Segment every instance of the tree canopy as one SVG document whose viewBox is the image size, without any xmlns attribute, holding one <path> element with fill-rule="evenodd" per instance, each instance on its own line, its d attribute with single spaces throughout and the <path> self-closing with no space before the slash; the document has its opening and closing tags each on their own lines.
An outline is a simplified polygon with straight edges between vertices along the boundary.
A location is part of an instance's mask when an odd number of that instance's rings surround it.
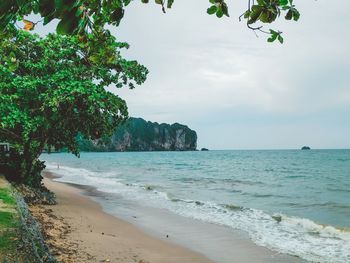
<svg viewBox="0 0 350 263">
<path fill-rule="evenodd" d="M 95 139 L 112 133 L 117 125 L 129 117 L 125 101 L 105 89 L 109 84 L 115 84 L 117 88 L 126 85 L 132 87 L 145 81 L 148 72 L 146 68 L 135 61 L 127 61 L 120 56 L 120 49 L 128 46 L 124 43 L 116 42 L 114 38 L 110 37 L 104 61 L 93 57 L 89 52 L 89 46 L 79 41 L 78 37 L 66 36 L 51 34 L 45 38 L 41 38 L 37 35 L 20 30 L 15 32 L 12 38 L 0 39 L 0 141 L 6 141 L 11 144 L 12 149 L 11 162 L 12 167 L 4 167 L 4 163 L 0 165 L 0 169 L 11 169 L 11 174 L 18 181 L 36 186 L 40 184 L 41 179 L 40 172 L 45 166 L 37 159 L 45 147 L 66 148 L 74 154 L 79 154 L 76 139 L 78 134 L 88 138 Z"/>
<path fill-rule="evenodd" d="M 9 25 L 13 25 L 16 21 L 24 19 L 23 17 L 32 13 L 39 14 L 43 19 L 44 26 L 54 19 L 60 19 L 56 29 L 59 34 L 77 34 L 82 36 L 89 32 L 95 32 L 100 33 L 105 31 L 104 26 L 108 24 L 118 26 L 124 15 L 125 9 L 133 0 L 30 0 L 2 0 L 0 3 L 0 28 L 4 29 Z M 278 18 L 282 16 L 287 20 L 291 20 L 298 21 L 300 14 L 292 0 L 245 0 L 247 3 L 247 10 L 242 10 L 242 14 L 239 19 L 244 19 L 248 27 L 255 31 L 260 31 L 269 34 L 268 42 L 274 42 L 276 39 L 282 43 L 283 39 L 280 31 L 273 30 L 265 31 L 262 24 L 268 24 L 273 22 Z M 215 15 L 219 18 L 225 16 L 229 17 L 229 9 L 225 0 L 209 0 L 209 5 L 207 11 L 209 15 Z M 175 0 L 155 0 L 154 2 L 159 5 L 164 13 L 173 6 Z M 28 20 L 23 20 L 25 24 L 24 28 L 30 30 L 34 28 L 36 23 Z M 142 3 L 148 3 L 150 0 L 141 0 Z"/>
</svg>

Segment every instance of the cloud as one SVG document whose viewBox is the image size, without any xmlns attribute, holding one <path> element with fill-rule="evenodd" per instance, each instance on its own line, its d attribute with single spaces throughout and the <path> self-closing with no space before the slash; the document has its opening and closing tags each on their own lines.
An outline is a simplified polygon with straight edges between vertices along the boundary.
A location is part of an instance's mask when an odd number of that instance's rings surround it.
<svg viewBox="0 0 350 263">
<path fill-rule="evenodd" d="M 132 114 L 159 121 L 171 122 L 175 121 L 184 122 L 198 129 L 200 142 L 215 148 L 245 148 L 263 147 L 268 148 L 299 147 L 299 142 L 312 140 L 318 147 L 350 145 L 349 136 L 345 134 L 349 129 L 349 120 L 350 78 L 348 74 L 350 55 L 347 45 L 350 41 L 350 37 L 346 34 L 348 23 L 346 10 L 350 9 L 350 3 L 344 0 L 333 5 L 326 1 L 313 1 L 298 3 L 302 15 L 300 23 L 287 22 L 277 23 L 272 27 L 284 29 L 286 42 L 284 45 L 266 43 L 265 36 L 257 37 L 236 19 L 245 7 L 231 4 L 231 19 L 218 20 L 205 14 L 206 4 L 202 1 L 176 1 L 175 9 L 163 16 L 155 6 L 146 6 L 133 5 L 127 12 L 125 22 L 115 33 L 132 44 L 129 53 L 143 62 L 149 67 L 151 73 L 147 82 L 135 91 L 122 90 L 121 95 L 127 99 Z M 297 140 L 286 140 L 296 134 Z M 214 134 L 222 134 L 219 140 Z M 313 134 L 317 130 L 317 135 Z"/>
<path fill-rule="evenodd" d="M 209 3 L 201 0 L 182 1 L 176 0 L 173 9 L 164 15 L 158 5 L 132 2 L 126 11 L 126 15 L 120 27 L 111 29 L 120 41 L 128 41 L 132 47 L 123 53 L 126 57 L 137 60 L 149 68 L 150 74 L 145 84 L 133 90 L 113 90 L 127 101 L 131 115 L 161 122 L 182 122 L 198 130 L 200 144 L 214 148 L 286 148 L 297 147 L 310 141 L 317 147 L 350 147 L 350 105 L 350 54 L 348 46 L 350 42 L 348 13 L 350 1 L 342 0 L 334 4 L 324 0 L 316 1 L 299 1 L 297 4 L 302 14 L 300 22 L 280 22 L 266 26 L 284 31 L 285 45 L 266 43 L 266 36 L 260 34 L 259 38 L 238 21 L 238 17 L 245 9 L 245 1 L 230 1 L 230 18 L 218 19 L 205 13 Z"/>
</svg>

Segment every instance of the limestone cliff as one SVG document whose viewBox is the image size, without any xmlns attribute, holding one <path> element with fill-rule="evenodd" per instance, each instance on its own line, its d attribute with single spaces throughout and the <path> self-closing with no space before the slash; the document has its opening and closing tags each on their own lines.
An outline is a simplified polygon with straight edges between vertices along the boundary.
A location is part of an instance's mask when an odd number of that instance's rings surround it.
<svg viewBox="0 0 350 263">
<path fill-rule="evenodd" d="M 187 151 L 196 150 L 197 144 L 197 133 L 184 125 L 176 123 L 171 125 L 163 123 L 159 124 L 156 122 L 148 122 L 141 118 L 131 118 L 124 124 L 117 128 L 111 138 L 104 138 L 97 141 L 93 141 L 82 139 L 78 139 L 81 152 L 82 151 Z"/>
</svg>

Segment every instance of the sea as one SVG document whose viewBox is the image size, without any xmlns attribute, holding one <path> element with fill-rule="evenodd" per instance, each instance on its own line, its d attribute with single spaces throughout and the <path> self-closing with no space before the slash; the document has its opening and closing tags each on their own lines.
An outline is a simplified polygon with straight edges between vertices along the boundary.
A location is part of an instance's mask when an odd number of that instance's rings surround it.
<svg viewBox="0 0 350 263">
<path fill-rule="evenodd" d="M 58 181 L 95 187 L 98 192 L 105 193 L 108 198 L 99 198 L 106 211 L 115 209 L 125 214 L 133 215 L 132 205 L 162 210 L 180 217 L 244 232 L 252 242 L 276 252 L 291 255 L 309 262 L 339 263 L 350 262 L 350 150 L 226 150 L 224 151 L 155 152 L 81 153 L 80 159 L 69 153 L 42 154 L 40 159 L 46 161 L 47 170 L 61 176 Z"/>
</svg>

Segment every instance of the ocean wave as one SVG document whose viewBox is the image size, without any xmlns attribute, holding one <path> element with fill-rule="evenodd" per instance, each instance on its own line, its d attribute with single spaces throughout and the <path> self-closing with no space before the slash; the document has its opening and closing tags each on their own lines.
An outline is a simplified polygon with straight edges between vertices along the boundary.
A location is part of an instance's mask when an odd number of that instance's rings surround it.
<svg viewBox="0 0 350 263">
<path fill-rule="evenodd" d="M 82 168 L 74 168 L 66 166 L 59 166 L 59 168 L 54 164 L 46 164 L 46 169 L 56 175 L 61 176 L 55 179 L 56 181 L 86 185 L 93 186 L 97 188 L 97 190 L 106 191 L 118 184 L 125 186 L 124 184 L 120 183 L 120 181 L 117 177 L 116 178 L 117 174 L 112 172 L 108 173 L 109 172 L 103 172 L 103 177 L 101 172 L 95 172 Z"/>
<path fill-rule="evenodd" d="M 341 192 L 350 193 L 350 189 L 336 188 L 327 188 L 328 191 L 337 192 Z"/>
<path fill-rule="evenodd" d="M 259 181 L 243 180 L 232 178 L 226 178 L 222 179 L 218 178 L 219 179 L 215 179 L 221 182 L 236 184 L 251 185 L 263 185 L 266 183 Z"/>
<path fill-rule="evenodd" d="M 164 187 L 157 185 L 144 185 L 135 183 L 131 184 L 118 179 L 114 173 L 108 174 L 95 172 L 84 169 L 61 166 L 58 170 L 56 166 L 48 164 L 46 168 L 55 173 L 64 176 L 56 180 L 67 182 L 97 186 L 100 191 L 120 194 L 126 199 L 131 200 L 159 208 L 163 208 L 180 215 L 191 218 L 246 231 L 252 240 L 257 244 L 279 252 L 294 255 L 313 262 L 332 263 L 339 263 L 350 262 L 350 232 L 346 229 L 341 229 L 328 225 L 323 225 L 308 219 L 289 216 L 279 213 L 271 215 L 261 210 L 243 207 L 233 204 L 221 204 L 200 200 L 192 200 L 179 198 L 173 193 L 168 192 Z"/>
<path fill-rule="evenodd" d="M 346 204 L 342 204 L 333 202 L 326 202 L 324 203 L 313 203 L 309 204 L 297 205 L 300 207 L 325 207 L 329 208 L 344 209 L 350 209 L 350 205 Z"/>
<path fill-rule="evenodd" d="M 338 158 L 337 161 L 344 162 L 350 161 L 350 158 Z"/>
<path fill-rule="evenodd" d="M 287 176 L 284 177 L 290 179 L 302 178 L 306 178 L 308 176 L 304 175 L 289 175 Z"/>
</svg>

